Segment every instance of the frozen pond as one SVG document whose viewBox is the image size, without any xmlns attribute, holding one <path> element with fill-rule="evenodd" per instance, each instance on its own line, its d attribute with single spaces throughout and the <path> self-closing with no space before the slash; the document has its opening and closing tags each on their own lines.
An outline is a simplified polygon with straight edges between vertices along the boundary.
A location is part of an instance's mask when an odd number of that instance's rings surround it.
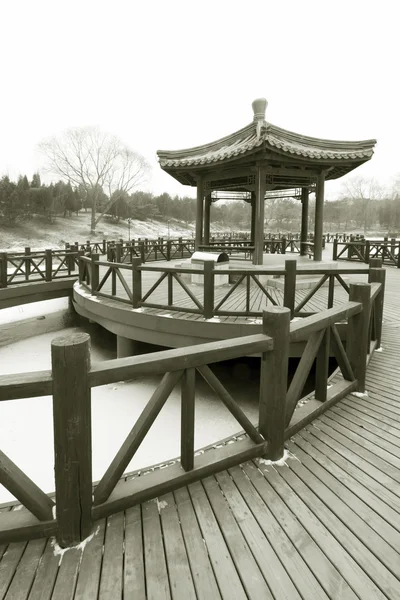
<svg viewBox="0 0 400 600">
<path fill-rule="evenodd" d="M 0 402 L 0 448 L 32 479 L 46 492 L 54 491 L 53 456 L 52 398 L 46 397 Z M 145 377 L 103 386 L 92 389 L 92 421 L 93 481 L 100 479 L 149 399 L 161 377 Z M 51 368 L 50 344 L 52 339 L 79 331 L 87 331 L 91 336 L 92 363 L 116 358 L 116 337 L 97 326 L 80 319 L 79 324 L 56 331 L 47 332 L 0 347 L 0 374 L 33 371 Z M 172 393 L 126 471 L 142 468 L 180 456 L 180 390 L 178 385 Z M 198 374 L 197 378 L 195 447 L 199 448 L 240 431 L 239 425 Z M 253 422 L 258 420 L 258 375 L 259 361 L 255 359 L 243 359 L 216 366 L 216 371 L 227 388 Z M 49 314 L 49 302 L 0 311 L 0 324 L 21 319 L 31 319 L 40 321 L 45 332 L 47 323 L 42 317 Z M 12 495 L 0 485 L 0 503 L 13 499 Z M 66 307 L 66 300 L 52 301 L 53 311 Z"/>
</svg>

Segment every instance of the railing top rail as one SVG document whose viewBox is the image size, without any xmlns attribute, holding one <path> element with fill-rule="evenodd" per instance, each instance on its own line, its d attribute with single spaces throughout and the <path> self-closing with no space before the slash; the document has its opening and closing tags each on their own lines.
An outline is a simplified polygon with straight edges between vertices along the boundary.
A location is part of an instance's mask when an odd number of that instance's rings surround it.
<svg viewBox="0 0 400 600">
<path fill-rule="evenodd" d="M 185 369 L 239 357 L 251 353 L 265 352 L 273 349 L 273 342 L 271 338 L 262 334 L 256 334 L 222 341 L 212 342 L 132 357 L 114 359 L 93 365 L 89 373 L 89 385 L 94 387 L 148 373 L 157 374 Z"/>
<path fill-rule="evenodd" d="M 290 341 L 293 342 L 303 340 L 305 336 L 315 331 L 319 331 L 342 320 L 346 319 L 362 311 L 362 305 L 357 302 L 347 302 L 339 307 L 328 309 L 322 312 L 291 323 L 290 332 Z"/>
<path fill-rule="evenodd" d="M 188 348 L 180 348 L 153 353 L 101 362 L 93 365 L 89 373 L 89 384 L 91 388 L 148 373 L 157 374 L 194 367 L 239 357 L 247 354 L 270 351 L 273 347 L 273 340 L 262 333 L 248 336 L 196 345 Z M 27 398 L 52 394 L 52 374 L 50 370 L 33 372 L 0 375 L 0 401 Z"/>
</svg>

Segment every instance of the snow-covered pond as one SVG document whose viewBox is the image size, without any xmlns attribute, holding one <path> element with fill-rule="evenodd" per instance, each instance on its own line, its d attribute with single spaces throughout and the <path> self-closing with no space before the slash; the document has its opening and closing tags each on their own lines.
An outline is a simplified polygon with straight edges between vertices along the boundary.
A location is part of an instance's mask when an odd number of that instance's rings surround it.
<svg viewBox="0 0 400 600">
<path fill-rule="evenodd" d="M 53 456 L 52 398 L 46 397 L 0 402 L 0 448 L 32 479 L 46 492 L 54 491 Z M 149 399 L 161 377 L 146 376 L 130 381 L 101 386 L 92 390 L 92 424 L 93 480 L 99 480 Z M 0 374 L 34 371 L 51 368 L 50 344 L 52 339 L 79 331 L 87 331 L 91 336 L 92 363 L 115 358 L 115 337 L 96 325 L 92 325 L 82 320 L 76 325 L 57 331 L 46 332 L 46 320 L 42 320 L 44 333 L 0 347 Z M 180 452 L 180 389 L 177 385 L 129 466 L 128 471 L 141 468 L 177 457 Z M 198 377 L 196 393 L 196 418 L 195 447 L 199 448 L 235 433 L 241 428 L 206 384 Z M 258 401 L 258 371 L 259 361 L 255 359 L 245 359 L 218 366 L 217 371 L 226 386 L 252 421 L 257 421 Z M 45 313 L 67 307 L 64 299 L 0 311 L 0 325 L 21 319 L 41 319 Z M 12 495 L 0 484 L 0 503 L 13 499 Z"/>
</svg>

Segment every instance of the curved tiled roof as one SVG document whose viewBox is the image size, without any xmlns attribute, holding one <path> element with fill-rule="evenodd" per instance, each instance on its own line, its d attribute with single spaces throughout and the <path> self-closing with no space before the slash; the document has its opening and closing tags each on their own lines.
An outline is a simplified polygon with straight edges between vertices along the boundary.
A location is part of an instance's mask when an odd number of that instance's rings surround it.
<svg viewBox="0 0 400 600">
<path fill-rule="evenodd" d="M 167 170 L 179 168 L 196 167 L 216 163 L 252 152 L 259 147 L 272 150 L 282 154 L 297 156 L 304 159 L 331 161 L 335 164 L 341 161 L 353 161 L 359 164 L 368 160 L 372 157 L 376 140 L 372 139 L 361 141 L 340 141 L 320 139 L 301 135 L 282 129 L 264 121 L 254 121 L 249 125 L 233 134 L 211 143 L 188 149 L 169 151 L 159 150 L 157 153 L 161 167 Z"/>
</svg>

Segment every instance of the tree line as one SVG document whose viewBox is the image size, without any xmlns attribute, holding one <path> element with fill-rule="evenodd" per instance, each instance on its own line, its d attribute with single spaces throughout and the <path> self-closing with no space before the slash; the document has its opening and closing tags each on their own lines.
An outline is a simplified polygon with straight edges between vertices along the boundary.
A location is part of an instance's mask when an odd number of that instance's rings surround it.
<svg viewBox="0 0 400 600">
<path fill-rule="evenodd" d="M 96 190 L 80 185 L 74 186 L 61 180 L 48 184 L 42 183 L 39 173 L 35 173 L 31 181 L 25 176 L 20 176 L 17 181 L 13 181 L 6 175 L 0 179 L 0 215 L 3 223 L 10 226 L 33 215 L 38 215 L 52 223 L 56 217 L 66 218 L 81 212 L 91 212 L 93 207 L 93 198 L 96 197 L 96 216 L 102 215 L 115 222 L 128 219 L 144 221 L 150 219 L 166 221 L 173 219 L 183 221 L 188 225 L 194 223 L 196 216 L 196 199 L 188 196 L 172 196 L 165 192 L 159 195 L 139 190 L 131 193 L 116 191 L 109 197 L 99 185 Z M 325 202 L 324 217 L 324 227 L 326 231 L 359 230 L 365 231 L 376 226 L 392 231 L 400 231 L 400 185 L 397 181 L 392 190 L 385 193 L 379 188 L 371 190 L 371 184 L 366 180 L 354 180 L 344 188 L 342 195 L 339 199 Z M 299 231 L 301 222 L 301 204 L 297 198 L 267 198 L 265 209 L 265 229 L 285 231 Z M 224 202 L 213 202 L 211 206 L 211 222 L 222 227 L 249 230 L 251 221 L 251 209 L 249 203 L 239 200 L 231 200 Z M 310 197 L 309 227 L 313 226 L 314 200 Z"/>
</svg>

